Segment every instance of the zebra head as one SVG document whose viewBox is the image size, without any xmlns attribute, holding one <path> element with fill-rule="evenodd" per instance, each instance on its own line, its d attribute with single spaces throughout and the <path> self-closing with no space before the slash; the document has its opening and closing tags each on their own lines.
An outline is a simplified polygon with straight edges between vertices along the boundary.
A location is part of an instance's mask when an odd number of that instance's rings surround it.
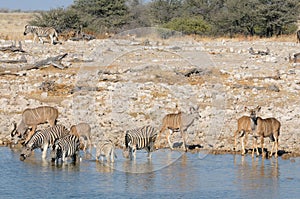
<svg viewBox="0 0 300 199">
<path fill-rule="evenodd" d="M 25 29 L 23 34 L 26 35 L 32 32 L 32 30 L 31 26 L 27 25 L 25 25 Z"/>
<path fill-rule="evenodd" d="M 57 144 L 58 140 L 58 138 L 56 138 L 52 147 L 52 149 L 50 153 L 51 161 L 53 162 L 58 159 L 62 156 L 62 152 L 61 147 Z"/>
<path fill-rule="evenodd" d="M 22 150 L 20 156 L 20 160 L 23 161 L 28 157 L 30 156 L 32 151 L 30 147 L 25 146 Z"/>
</svg>

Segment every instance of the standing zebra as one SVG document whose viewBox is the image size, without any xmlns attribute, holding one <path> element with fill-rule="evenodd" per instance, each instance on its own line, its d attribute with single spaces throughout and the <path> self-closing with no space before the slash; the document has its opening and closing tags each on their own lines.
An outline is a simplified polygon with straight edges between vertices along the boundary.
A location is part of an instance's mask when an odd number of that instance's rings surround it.
<svg viewBox="0 0 300 199">
<path fill-rule="evenodd" d="M 40 42 L 44 44 L 42 37 L 50 37 L 51 41 L 51 44 L 54 44 L 54 38 L 57 42 L 58 40 L 58 35 L 56 30 L 52 27 L 45 27 L 33 26 L 27 25 L 25 26 L 24 35 L 31 33 L 34 35 L 34 43 L 36 39 L 37 36 L 39 38 Z"/>
<path fill-rule="evenodd" d="M 20 155 L 20 160 L 22 161 L 26 159 L 26 157 L 30 156 L 31 152 L 35 149 L 37 148 L 41 148 L 42 152 L 42 158 L 44 159 L 46 158 L 47 150 L 50 144 L 52 146 L 54 143 L 55 139 L 65 136 L 69 134 L 69 132 L 67 128 L 61 125 L 57 125 L 52 127 L 51 127 L 41 130 L 36 131 L 30 139 L 30 140 L 26 142 L 22 151 Z"/>
<path fill-rule="evenodd" d="M 72 162 L 76 163 L 76 158 L 79 152 L 80 143 L 78 137 L 74 135 L 66 135 L 66 136 L 59 138 L 56 139 L 53 146 L 52 147 L 51 156 L 52 162 L 58 162 L 58 161 L 61 157 L 62 162 L 65 162 L 66 159 L 64 158 L 70 157 L 72 158 Z"/>
<path fill-rule="evenodd" d="M 127 130 L 125 136 L 125 145 L 126 147 L 123 152 L 123 156 L 128 159 L 129 155 L 131 160 L 133 158 L 136 159 L 136 150 L 138 150 L 145 149 L 148 153 L 148 158 L 151 158 L 151 153 L 154 149 L 154 143 L 156 139 L 157 135 L 157 131 L 158 130 L 153 127 L 149 126 L 145 126 L 140 128 L 129 130 Z"/>
</svg>

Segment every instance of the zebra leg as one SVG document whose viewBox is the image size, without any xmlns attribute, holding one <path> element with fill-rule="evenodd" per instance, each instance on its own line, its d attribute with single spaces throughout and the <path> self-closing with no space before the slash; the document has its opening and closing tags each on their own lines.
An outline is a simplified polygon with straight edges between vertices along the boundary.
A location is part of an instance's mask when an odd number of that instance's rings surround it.
<svg viewBox="0 0 300 199">
<path fill-rule="evenodd" d="M 43 37 L 38 37 L 41 43 L 44 44 L 44 42 L 42 38 Z"/>
<path fill-rule="evenodd" d="M 110 158 L 111 162 L 114 162 L 114 158 L 115 154 L 114 153 L 114 149 L 112 147 L 110 154 Z"/>
<path fill-rule="evenodd" d="M 66 152 L 64 151 L 62 151 L 62 162 L 65 162 L 66 158 Z"/>
<path fill-rule="evenodd" d="M 45 159 L 47 154 L 48 144 L 44 144 L 42 150 L 43 150 L 42 154 L 42 158 Z"/>
<path fill-rule="evenodd" d="M 52 35 L 49 35 L 51 42 L 52 45 L 54 45 L 54 39 Z"/>
<path fill-rule="evenodd" d="M 151 151 L 151 146 L 147 146 L 145 149 L 148 153 L 147 156 L 147 158 L 151 159 L 151 154 L 152 156 Z M 151 145 L 151 143 L 149 144 Z"/>
</svg>

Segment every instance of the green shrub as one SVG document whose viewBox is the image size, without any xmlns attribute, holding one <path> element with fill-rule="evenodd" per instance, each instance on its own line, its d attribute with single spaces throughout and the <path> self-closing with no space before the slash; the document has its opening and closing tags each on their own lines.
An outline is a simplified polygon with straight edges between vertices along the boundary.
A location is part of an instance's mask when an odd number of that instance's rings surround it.
<svg viewBox="0 0 300 199">
<path fill-rule="evenodd" d="M 211 30 L 211 26 L 201 17 L 200 17 L 194 16 L 196 17 L 181 17 L 172 19 L 170 22 L 167 23 L 162 27 L 166 28 L 184 33 L 185 34 L 197 34 L 202 35 L 207 33 Z"/>
<path fill-rule="evenodd" d="M 62 8 L 57 8 L 59 9 L 55 9 L 48 11 L 50 12 L 43 12 L 36 14 L 33 20 L 28 23 L 31 25 L 33 25 L 45 27 L 53 27 L 59 32 L 63 32 L 64 30 L 71 29 L 79 29 L 79 28 L 81 24 L 80 19 L 76 11 L 71 9 L 66 10 Z"/>
</svg>

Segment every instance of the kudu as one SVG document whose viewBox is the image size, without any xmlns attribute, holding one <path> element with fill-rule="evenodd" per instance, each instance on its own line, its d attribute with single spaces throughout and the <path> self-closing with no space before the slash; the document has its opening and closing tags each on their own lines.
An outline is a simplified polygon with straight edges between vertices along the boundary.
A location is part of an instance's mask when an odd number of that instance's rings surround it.
<svg viewBox="0 0 300 199">
<path fill-rule="evenodd" d="M 270 154 L 270 158 L 273 154 L 274 146 L 275 148 L 275 157 L 279 156 L 278 155 L 278 138 L 280 134 L 280 130 L 281 124 L 278 120 L 274 118 L 270 118 L 262 119 L 261 117 L 257 117 L 257 122 L 256 131 L 255 135 L 254 135 L 252 156 L 254 156 L 254 149 L 255 147 L 256 151 L 258 157 L 259 153 L 257 145 L 257 138 L 260 137 L 262 154 L 264 157 L 265 153 L 263 152 L 264 148 L 263 146 L 264 144 L 264 138 L 268 136 L 273 143 L 272 148 Z"/>
<path fill-rule="evenodd" d="M 259 112 L 261 108 L 260 106 L 255 107 L 257 108 L 251 109 L 245 107 L 245 111 L 249 111 L 250 115 L 251 116 L 242 116 L 242 117 L 238 119 L 237 125 L 237 129 L 234 133 L 234 150 L 238 149 L 237 148 L 237 137 L 238 135 L 240 139 L 241 137 L 242 149 L 242 155 L 244 155 L 246 153 L 245 148 L 246 143 L 247 145 L 247 141 L 248 135 L 254 132 L 256 128 L 256 121 L 257 115 L 256 117 L 257 112 Z"/>
<path fill-rule="evenodd" d="M 84 139 L 84 143 L 80 143 L 83 144 L 83 149 L 85 153 L 88 148 L 88 151 L 91 152 L 92 145 L 91 140 L 91 128 L 89 124 L 85 123 L 79 123 L 75 125 L 72 125 L 70 128 L 70 133 Z M 88 144 L 86 142 L 87 139 Z M 86 146 L 88 145 L 88 147 Z"/>
<path fill-rule="evenodd" d="M 186 133 L 188 128 L 192 125 L 194 121 L 200 118 L 199 111 L 198 113 L 199 107 L 195 108 L 191 107 L 189 113 L 186 113 L 180 112 L 176 114 L 167 114 L 163 119 L 162 123 L 162 127 L 160 131 L 157 136 L 155 147 L 157 150 L 157 144 L 162 133 L 167 129 L 169 130 L 166 134 L 166 138 L 168 142 L 170 148 L 173 150 L 173 146 L 170 140 L 170 135 L 172 135 L 174 131 L 178 132 L 179 131 L 183 140 L 183 144 L 185 151 L 187 151 L 186 138 Z"/>
<path fill-rule="evenodd" d="M 25 142 L 26 142 L 31 138 L 35 131 L 37 127 L 37 125 L 42 124 L 48 122 L 52 128 L 55 124 L 58 116 L 58 111 L 56 108 L 48 106 L 39 106 L 41 107 L 33 108 L 28 108 L 24 110 L 22 114 L 22 118 L 19 124 L 14 126 L 16 127 L 14 129 L 11 133 L 11 135 L 12 139 L 15 135 L 16 136 L 23 139 L 28 129 L 31 127 L 31 130 L 26 137 Z"/>
</svg>

